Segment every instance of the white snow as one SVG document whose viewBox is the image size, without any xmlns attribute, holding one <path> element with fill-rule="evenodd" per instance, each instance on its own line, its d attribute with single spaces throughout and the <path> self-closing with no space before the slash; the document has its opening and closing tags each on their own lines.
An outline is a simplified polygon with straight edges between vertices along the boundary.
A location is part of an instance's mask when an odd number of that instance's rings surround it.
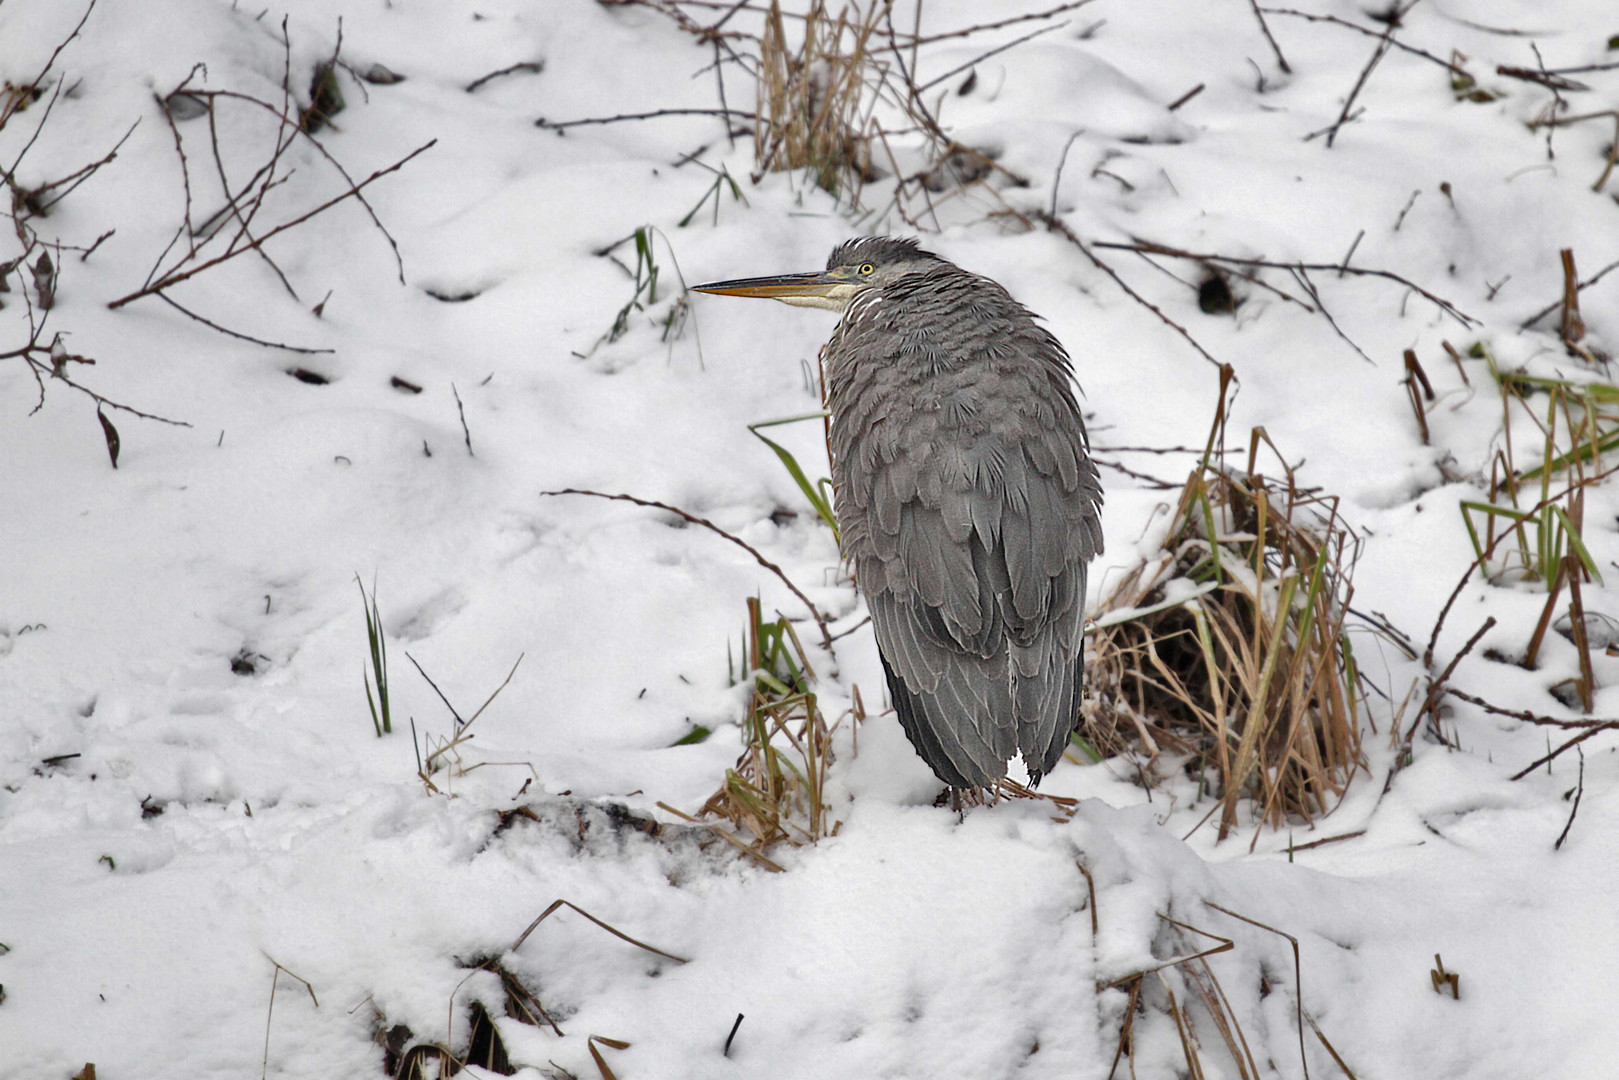
<svg viewBox="0 0 1619 1080">
<path fill-rule="evenodd" d="M 547 131 L 534 122 L 717 106 L 712 51 L 649 7 L 570 0 L 290 0 L 266 9 L 214 0 L 99 1 L 46 80 L 63 91 L 14 175 L 23 188 L 52 182 L 101 157 L 136 123 L 116 157 L 29 227 L 63 250 L 47 333 L 84 358 L 66 374 L 106 399 L 189 427 L 105 409 L 123 443 L 113 470 L 91 398 L 0 356 L 0 1080 L 63 1080 L 93 1062 L 100 1078 L 380 1075 L 379 1023 L 464 1051 L 472 999 L 487 1004 L 520 1076 L 598 1076 L 588 1037 L 619 1077 L 1108 1077 L 1129 996 L 1110 982 L 1216 943 L 1163 917 L 1234 942 L 1210 959 L 1262 1077 L 1300 1078 L 1300 1003 L 1357 1077 L 1610 1077 L 1619 979 L 1619 740 L 1607 733 L 1516 781 L 1517 772 L 1571 735 L 1450 700 L 1443 745 L 1423 729 L 1403 770 L 1389 744 L 1427 690 L 1421 667 L 1366 633 L 1356 649 L 1380 692 L 1366 720 L 1367 767 L 1327 818 L 1216 839 L 1190 782 L 1146 794 L 1125 762 L 1059 765 L 1042 790 L 1081 801 L 1071 817 L 1049 802 L 1007 802 L 954 815 L 889 713 L 869 628 L 824 651 L 801 603 L 741 548 L 663 512 L 548 490 L 626 492 L 710 519 L 780 565 L 842 633 L 864 618 L 830 535 L 749 424 L 817 409 L 809 372 L 832 316 L 681 291 L 681 283 L 815 268 L 850 234 L 916 231 L 891 215 L 858 220 L 802 175 L 751 177 L 753 143 L 701 114 Z M 1330 150 L 1324 139 L 1378 41 L 1336 25 L 1267 15 L 1293 74 L 1282 73 L 1249 5 L 1100 0 L 1049 20 L 1066 24 L 933 87 L 944 128 L 1031 181 L 998 196 L 1029 215 L 1051 207 L 1080 238 L 1315 264 L 1391 270 L 1480 321 L 1470 329 L 1397 281 L 1317 270 L 1308 278 L 1334 321 L 1239 280 L 1236 317 L 1200 313 L 1191 262 L 1095 251 L 1239 377 L 1232 441 L 1259 424 L 1364 537 L 1354 606 L 1385 615 L 1420 647 L 1473 555 L 1457 502 L 1484 498 L 1503 419 L 1483 360 L 1445 357 L 1482 339 L 1506 371 L 1612 382 L 1562 347 L 1553 318 L 1519 329 L 1563 290 L 1559 248 L 1574 248 L 1583 278 L 1619 259 L 1619 176 L 1594 192 L 1616 130 L 1608 120 L 1530 131 L 1552 92 L 1495 70 L 1587 65 L 1566 114 L 1619 109 L 1619 21 L 1599 3 L 1423 3 L 1406 13 L 1396 40 L 1464 65 L 1498 100 L 1457 101 L 1442 66 L 1396 48 L 1373 71 Z M 356 182 L 436 139 L 436 145 L 364 191 L 403 259 L 352 199 L 265 244 L 290 286 L 250 254 L 173 287 L 174 300 L 239 333 L 326 353 L 302 354 L 224 336 L 150 296 L 128 303 L 181 224 L 187 197 L 161 98 L 180 85 L 281 101 L 284 12 L 297 93 L 336 48 L 356 72 L 382 63 L 405 81 L 375 86 L 338 76 L 347 106 L 318 137 Z M 1044 318 L 1074 356 L 1097 456 L 1179 484 L 1197 457 L 1107 447 L 1203 447 L 1218 385 L 1216 369 L 1056 232 L 1010 228 L 982 193 L 945 203 L 925 246 L 998 281 Z M 812 847 L 772 849 L 786 872 L 771 874 L 656 807 L 697 811 L 735 759 L 744 699 L 726 669 L 752 595 L 796 620 L 833 719 L 860 689 L 871 718 L 841 726 L 829 792 L 838 834 Z M 1579 672 L 1575 646 L 1553 631 L 1535 672 L 1488 657 L 1523 653 L 1545 592 L 1474 579 L 1448 616 L 1433 662 L 1442 671 L 1488 615 L 1499 623 L 1455 669 L 1454 684 L 1502 708 L 1583 720 L 1548 691 Z M 1191 1013 L 1208 1078 L 1242 1076 L 1177 964 L 1146 980 L 1124 1077 L 1187 1075 L 1165 988 Z M 1106 556 L 1091 570 L 1093 604 L 1163 534 L 1167 493 L 1107 469 Z M 78 2 L 0 3 L 0 78 L 26 85 L 86 11 Z M 306 140 L 293 142 L 254 229 L 261 235 L 348 188 Z M 1586 610 L 1619 616 L 1619 501 L 1607 484 L 1587 492 L 1584 538 L 1607 582 L 1584 586 Z M 224 99 L 216 137 L 238 190 L 275 148 L 276 116 Z M 366 637 L 357 580 L 378 598 L 390 651 L 395 732 L 377 739 L 365 700 Z M 460 750 L 466 767 L 424 791 L 416 761 L 455 725 L 407 652 L 466 717 L 521 663 Z M 179 120 L 199 223 L 222 205 L 205 119 Z M 921 47 L 922 83 L 1044 23 L 1029 23 Z M 925 0 L 920 25 L 930 35 L 1052 5 Z M 633 290 L 634 243 L 596 251 L 652 226 L 659 296 L 605 338 Z M 492 957 L 534 989 L 565 1035 L 508 1018 Z M 1619 273 L 1580 294 L 1592 344 L 1619 343 Z M 25 267 L 0 295 L 0 355 L 28 343 Z M 688 963 L 657 958 L 561 909 L 513 951 L 521 931 L 558 897 Z M 1409 347 L 1435 385 L 1424 446 L 1402 382 Z M 818 423 L 772 428 L 815 478 L 827 472 Z M 46 112 L 40 100 L 0 130 L 0 168 L 11 170 Z M 1596 719 L 1619 714 L 1619 659 L 1596 650 Z M 607 823 L 612 802 L 667 823 L 659 840 Z M 1312 1077 L 1343 1075 L 1307 1021 L 1302 1042 Z M 1308 0 L 1305 10 L 1382 31 L 1356 4 Z M 715 179 L 698 161 L 741 183 L 678 227 Z M 752 80 L 726 67 L 729 107 L 752 109 Z M 1459 1000 L 1434 992 L 1435 953 L 1461 978 Z"/>
</svg>

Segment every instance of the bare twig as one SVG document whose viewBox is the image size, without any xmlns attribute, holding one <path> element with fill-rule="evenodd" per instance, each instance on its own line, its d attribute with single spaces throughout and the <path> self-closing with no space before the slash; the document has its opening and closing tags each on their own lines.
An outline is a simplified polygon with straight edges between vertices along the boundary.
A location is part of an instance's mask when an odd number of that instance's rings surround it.
<svg viewBox="0 0 1619 1080">
<path fill-rule="evenodd" d="M 465 416 L 464 405 L 452 380 L 451 386 L 453 395 L 457 405 L 460 422 L 463 429 L 464 440 L 469 456 L 475 456 L 470 439 L 470 432 Z"/>
<path fill-rule="evenodd" d="M 1335 843 L 1357 838 L 1364 835 L 1367 830 L 1363 828 L 1346 833 L 1319 839 L 1300 844 L 1289 843 L 1287 850 L 1292 853 L 1321 847 Z"/>
<path fill-rule="evenodd" d="M 1404 207 L 1403 207 L 1396 220 L 1393 231 L 1398 232 L 1403 224 L 1403 222 L 1415 203 L 1421 193 L 1420 189 L 1415 189 L 1412 193 Z"/>
<path fill-rule="evenodd" d="M 1303 1038 L 1304 1014 L 1302 1004 L 1302 971 L 1299 945 L 1296 937 L 1252 918 L 1240 914 L 1206 899 L 1205 905 L 1236 919 L 1284 938 L 1291 944 L 1295 966 L 1295 1000 L 1298 1023 L 1299 1044 L 1305 1080 L 1308 1080 L 1308 1065 Z"/>
<path fill-rule="evenodd" d="M 1543 68 L 1539 70 L 1507 65 L 1497 65 L 1496 74 L 1541 85 L 1557 93 L 1565 91 L 1576 92 L 1590 90 L 1589 86 L 1548 71 Z"/>
<path fill-rule="evenodd" d="M 497 78 L 516 73 L 537 74 L 543 70 L 544 64 L 540 61 L 519 62 L 480 77 L 465 87 L 465 92 L 472 93 L 489 82 Z"/>
<path fill-rule="evenodd" d="M 1290 269 L 1292 276 L 1314 303 L 1315 309 L 1325 320 L 1337 336 L 1346 343 L 1366 362 L 1375 366 L 1375 361 L 1352 339 L 1344 332 L 1330 312 L 1314 284 L 1308 277 L 1307 268 L 1301 266 Z M 1340 265 L 1339 270 L 1340 277 L 1346 272 L 1353 272 L 1353 268 Z"/>
<path fill-rule="evenodd" d="M 736 117 L 744 119 L 754 119 L 754 114 L 737 110 L 704 108 L 669 108 L 640 113 L 619 114 L 610 116 L 585 118 L 566 121 L 551 121 L 543 117 L 535 121 L 535 126 L 545 129 L 559 131 L 581 126 L 600 125 L 675 116 L 705 116 Z"/>
<path fill-rule="evenodd" d="M 391 165 L 377 170 L 358 184 L 301 215 L 272 229 L 246 247 L 230 249 L 222 254 L 184 271 L 174 271 L 155 282 L 107 304 L 110 309 L 117 309 L 133 301 L 171 287 L 233 258 L 266 242 L 273 237 L 300 225 L 351 197 L 356 197 L 360 191 L 377 180 L 396 171 L 438 142 L 436 138 L 417 148 Z"/>
<path fill-rule="evenodd" d="M 1055 220 L 1058 212 L 1057 203 L 1061 177 L 1068 155 L 1073 145 L 1083 133 L 1083 128 L 1073 132 L 1065 143 L 1064 147 L 1054 172 L 1051 200 L 1047 215 L 1048 219 Z"/>
<path fill-rule="evenodd" d="M 974 67 L 977 63 L 1011 49 L 1033 39 L 1066 27 L 1069 23 L 1063 22 L 1040 28 L 999 46 L 993 48 L 945 72 L 914 88 L 913 93 L 920 94 L 959 73 Z"/>
<path fill-rule="evenodd" d="M 1167 106 L 1165 111 L 1174 112 L 1190 101 L 1206 89 L 1206 84 L 1200 82 Z"/>
<path fill-rule="evenodd" d="M 296 291 L 281 270 L 250 231 L 251 222 L 262 206 L 265 197 L 274 184 L 275 173 L 283 153 L 291 141 L 291 136 L 284 137 L 278 132 L 275 149 L 268 164 L 257 171 L 244 189 L 245 194 L 260 177 L 264 179 L 245 214 L 233 195 L 218 140 L 217 110 L 210 99 L 207 112 L 210 147 L 221 186 L 227 200 L 226 204 L 210 222 L 222 218 L 227 212 L 239 222 L 238 234 L 226 246 L 233 249 L 240 237 L 246 237 L 250 246 L 270 268 L 294 301 L 301 302 Z M 283 122 L 283 132 L 297 130 L 294 125 Z M 198 249 L 193 239 L 191 249 L 192 255 Z"/>
<path fill-rule="evenodd" d="M 1226 367 L 1198 343 L 1185 328 L 1167 316 L 1162 310 L 1131 288 L 1113 269 L 1094 254 L 1092 247 L 1112 247 L 1139 251 L 1139 246 L 1108 244 L 1099 241 L 1089 246 L 1077 236 L 1066 223 L 1056 216 L 1041 212 L 1035 216 L 1051 230 L 1058 232 L 1074 245 L 1099 269 L 1109 276 L 1128 295 L 1138 303 L 1152 311 L 1160 320 L 1180 334 L 1205 360 L 1219 368 Z M 1166 249 L 1163 253 L 1171 253 Z"/>
<path fill-rule="evenodd" d="M 595 925 L 616 937 L 641 949 L 677 963 L 689 963 L 687 959 L 667 952 L 638 940 L 626 934 L 565 899 L 559 898 L 551 903 L 523 932 L 508 950 L 515 952 L 539 926 L 544 921 L 555 912 L 565 906 L 579 914 Z"/>
<path fill-rule="evenodd" d="M 1259 5 L 1257 0 L 1250 0 L 1250 4 L 1264 37 L 1272 49 L 1280 68 L 1283 73 L 1291 74 L 1291 69 L 1277 42 L 1273 36 L 1264 17 L 1264 11 Z"/>
<path fill-rule="evenodd" d="M 1354 103 L 1373 71 L 1390 49 L 1393 41 L 1393 35 L 1398 23 L 1392 19 L 1387 25 L 1377 47 L 1362 70 L 1357 80 L 1346 98 L 1338 118 L 1327 130 L 1325 143 L 1328 149 L 1332 148 L 1338 131 L 1350 118 Z"/>
<path fill-rule="evenodd" d="M 293 346 L 288 344 L 257 338 L 228 328 L 214 322 L 184 307 L 164 293 L 157 293 L 159 298 L 184 315 L 220 333 L 258 345 L 304 354 L 333 354 L 336 350 L 328 348 L 312 348 Z"/>
<path fill-rule="evenodd" d="M 139 123 L 138 117 L 109 152 L 100 159 L 82 167 L 74 172 L 31 191 L 30 194 L 36 203 L 41 195 L 63 185 L 68 185 L 63 191 L 47 202 L 38 203 L 37 213 L 43 214 L 47 212 L 103 166 L 115 160 L 118 152 L 134 132 Z"/>
<path fill-rule="evenodd" d="M 805 606 L 821 631 L 824 646 L 830 654 L 834 652 L 826 618 L 815 605 L 791 580 L 779 566 L 764 557 L 757 549 L 708 520 L 691 514 L 675 506 L 653 500 L 642 499 L 631 495 L 606 493 L 590 490 L 569 488 L 542 492 L 541 496 L 581 495 L 616 501 L 624 501 L 648 508 L 663 510 L 709 530 L 747 551 L 760 565 L 774 574 Z"/>
<path fill-rule="evenodd" d="M 1520 330 L 1527 329 L 1544 317 L 1551 314 L 1563 306 L 1565 302 L 1565 296 L 1559 298 L 1520 323 Z M 1619 268 L 1619 259 L 1606 266 L 1590 277 L 1578 283 L 1575 287 L 1576 293 L 1594 285 L 1610 272 Z"/>
<path fill-rule="evenodd" d="M 1515 781 L 1527 776 L 1541 766 L 1550 762 L 1571 748 L 1576 748 L 1587 739 L 1608 730 L 1619 730 L 1619 721 L 1607 721 L 1585 731 L 1564 743 L 1554 750 L 1536 760 L 1511 777 Z"/>
<path fill-rule="evenodd" d="M 893 40 L 887 50 L 874 51 L 897 51 L 902 48 L 913 49 L 917 46 L 1004 28 L 1016 24 L 1050 18 L 1084 6 L 1094 0 L 1072 0 L 1046 10 L 1009 17 L 995 22 L 976 24 L 970 27 L 922 37 L 912 36 L 901 45 L 898 39 Z"/>
<path fill-rule="evenodd" d="M 1357 24 L 1336 16 L 1316 14 L 1288 8 L 1262 7 L 1261 12 L 1303 19 L 1312 22 L 1324 22 L 1340 26 L 1367 36 L 1381 39 L 1386 36 L 1386 32 Z M 1465 68 L 1419 48 L 1408 45 L 1396 39 L 1388 38 L 1393 47 L 1413 55 L 1419 56 L 1447 69 L 1453 74 L 1461 76 L 1469 75 Z"/>
<path fill-rule="evenodd" d="M 53 68 L 57 59 L 69 44 L 76 39 L 95 7 L 97 0 L 90 0 L 73 30 L 55 48 L 37 75 L 27 85 L 27 89 L 36 90 L 40 83 Z"/>
<path fill-rule="evenodd" d="M 1478 321 L 1459 310 L 1455 305 L 1400 275 L 1386 270 L 1349 266 L 1339 263 L 1287 263 L 1264 259 L 1230 256 L 1217 253 L 1197 253 L 1149 241 L 1122 243 L 1095 241 L 1094 246 L 1098 248 L 1143 252 L 1210 263 L 1294 271 L 1341 271 L 1350 275 L 1382 278 L 1402 284 L 1436 305 L 1443 312 L 1465 327 L 1477 325 Z"/>
<path fill-rule="evenodd" d="M 1431 717 L 1436 731 L 1439 725 L 1438 707 L 1447 690 L 1448 679 L 1462 659 L 1469 654 L 1483 636 L 1496 625 L 1497 621 L 1494 616 L 1489 616 L 1462 648 L 1455 655 L 1440 675 L 1431 683 L 1424 702 L 1401 742 L 1409 743 L 1414 736 L 1417 728 L 1425 717 Z"/>
<path fill-rule="evenodd" d="M 1577 813 L 1583 793 L 1583 783 L 1584 763 L 1583 748 L 1576 747 L 1579 755 L 1579 766 L 1578 777 L 1573 799 L 1570 815 L 1554 845 L 1554 850 L 1560 850 L 1568 836 Z"/>
<path fill-rule="evenodd" d="M 1619 720 L 1603 719 L 1569 720 L 1534 713 L 1528 710 L 1510 710 L 1495 705 L 1482 698 L 1451 687 L 1447 692 L 1453 696 L 1482 708 L 1487 713 L 1521 720 L 1536 725 L 1580 730 L 1619 724 Z"/>
</svg>

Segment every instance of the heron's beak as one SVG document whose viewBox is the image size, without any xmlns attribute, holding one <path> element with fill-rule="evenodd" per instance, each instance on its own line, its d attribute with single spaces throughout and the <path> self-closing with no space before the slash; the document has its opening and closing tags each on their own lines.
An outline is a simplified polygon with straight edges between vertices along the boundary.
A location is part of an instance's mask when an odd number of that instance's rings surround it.
<svg viewBox="0 0 1619 1080">
<path fill-rule="evenodd" d="M 788 304 L 842 311 L 859 288 L 857 284 L 830 272 L 809 272 L 772 276 L 738 279 L 693 286 L 694 291 L 714 294 L 777 299 Z"/>
</svg>

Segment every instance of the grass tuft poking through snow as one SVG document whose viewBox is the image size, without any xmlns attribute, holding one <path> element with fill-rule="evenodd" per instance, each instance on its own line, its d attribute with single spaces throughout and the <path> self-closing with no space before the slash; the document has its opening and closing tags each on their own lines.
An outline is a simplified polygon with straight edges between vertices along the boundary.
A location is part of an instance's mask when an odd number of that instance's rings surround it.
<svg viewBox="0 0 1619 1080">
<path fill-rule="evenodd" d="M 1178 769 L 1198 779 L 1200 793 L 1215 797 L 1222 840 L 1238 826 L 1238 808 L 1251 799 L 1254 815 L 1277 827 L 1296 817 L 1310 822 L 1330 811 L 1362 764 L 1360 691 L 1353 650 L 1345 631 L 1358 543 L 1340 517 L 1338 499 L 1303 488 L 1263 428 L 1252 429 L 1245 469 L 1229 461 L 1224 449 L 1230 371 L 1226 368 L 1206 451 L 1180 493 L 1158 552 L 1124 575 L 1100 608 L 1091 642 L 1083 739 L 1101 756 L 1136 755 L 1143 783 L 1152 783 Z M 1277 480 L 1260 475 L 1258 458 L 1261 442 L 1273 450 L 1283 475 Z"/>
</svg>

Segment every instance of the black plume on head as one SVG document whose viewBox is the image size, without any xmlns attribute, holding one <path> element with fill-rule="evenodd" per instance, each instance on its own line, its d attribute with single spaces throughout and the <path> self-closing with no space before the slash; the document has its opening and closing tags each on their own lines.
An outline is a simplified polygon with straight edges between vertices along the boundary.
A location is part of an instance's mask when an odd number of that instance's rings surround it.
<svg viewBox="0 0 1619 1080">
<path fill-rule="evenodd" d="M 828 261 L 827 269 L 870 263 L 879 267 L 907 262 L 926 261 L 942 261 L 938 255 L 922 249 L 914 238 L 864 237 L 847 240 L 834 249 Z"/>
</svg>

